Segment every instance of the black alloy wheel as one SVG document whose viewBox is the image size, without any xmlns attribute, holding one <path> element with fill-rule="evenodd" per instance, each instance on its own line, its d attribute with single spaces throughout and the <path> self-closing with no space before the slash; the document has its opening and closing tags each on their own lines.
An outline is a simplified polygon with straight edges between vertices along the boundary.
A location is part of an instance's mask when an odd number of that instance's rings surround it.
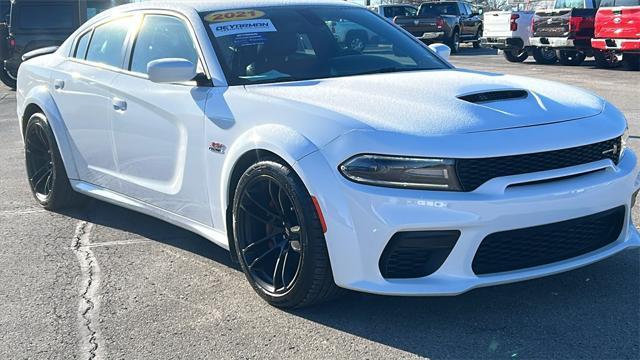
<svg viewBox="0 0 640 360">
<path fill-rule="evenodd" d="M 562 65 L 571 66 L 577 66 L 581 65 L 584 61 L 586 57 L 585 53 L 580 51 L 572 50 L 560 50 L 559 53 L 559 60 Z"/>
<path fill-rule="evenodd" d="M 339 291 L 333 280 L 322 224 L 312 199 L 302 182 L 290 168 L 274 159 L 269 161 L 262 161 L 250 167 L 240 179 L 233 204 L 233 227 L 236 253 L 246 277 L 256 292 L 268 302 L 277 307 L 290 308 L 307 306 L 327 300 L 337 295 Z"/>
<path fill-rule="evenodd" d="M 79 205 L 83 202 L 84 198 L 72 189 L 54 136 L 46 117 L 40 113 L 36 113 L 29 120 L 24 132 L 26 170 L 30 187 L 36 201 L 43 207 L 49 210 L 57 210 Z"/>
</svg>

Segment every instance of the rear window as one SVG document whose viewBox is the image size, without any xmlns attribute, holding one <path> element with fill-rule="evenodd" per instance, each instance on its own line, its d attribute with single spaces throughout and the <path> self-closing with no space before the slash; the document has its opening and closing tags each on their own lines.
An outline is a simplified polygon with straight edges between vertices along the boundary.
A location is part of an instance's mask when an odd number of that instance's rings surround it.
<svg viewBox="0 0 640 360">
<path fill-rule="evenodd" d="M 128 34 L 129 29 L 132 23 L 132 18 L 121 18 L 100 26 L 95 29 L 87 51 L 86 60 L 98 63 L 109 65 L 117 68 L 122 67 L 124 42 Z"/>
<path fill-rule="evenodd" d="M 39 4 L 37 5 L 22 5 L 17 10 L 17 21 L 12 20 L 12 26 L 25 30 L 54 29 L 71 29 L 75 28 L 75 7 L 71 5 L 53 5 Z"/>
<path fill-rule="evenodd" d="M 615 7 L 634 6 L 640 6 L 640 0 L 603 0 L 601 3 L 601 7 Z"/>
<path fill-rule="evenodd" d="M 393 18 L 397 16 L 415 16 L 417 11 L 413 8 L 405 6 L 392 6 L 390 7 L 385 7 L 384 10 L 384 16 L 387 18 Z"/>
<path fill-rule="evenodd" d="M 555 9 L 561 9 L 580 8 L 585 8 L 585 1 L 581 0 L 556 0 L 554 6 Z"/>
<path fill-rule="evenodd" d="M 459 11 L 457 3 L 443 3 L 441 4 L 436 3 L 432 4 L 425 4 L 420 7 L 419 15 L 427 17 L 435 17 L 441 15 L 458 15 Z"/>
</svg>

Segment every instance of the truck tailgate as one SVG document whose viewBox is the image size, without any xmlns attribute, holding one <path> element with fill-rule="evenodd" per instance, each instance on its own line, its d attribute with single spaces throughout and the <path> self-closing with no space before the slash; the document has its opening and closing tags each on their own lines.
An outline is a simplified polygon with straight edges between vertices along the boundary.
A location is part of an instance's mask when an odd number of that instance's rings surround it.
<svg viewBox="0 0 640 360">
<path fill-rule="evenodd" d="M 596 17 L 595 34 L 595 38 L 624 39 L 640 39 L 640 6 L 634 6 L 632 7 L 601 8 L 598 12 Z"/>
<path fill-rule="evenodd" d="M 533 37 L 565 37 L 569 35 L 570 29 L 570 25 L 571 9 L 565 9 L 561 10 L 550 10 L 537 12 L 534 21 L 534 30 Z"/>
<path fill-rule="evenodd" d="M 420 37 L 426 32 L 431 32 L 444 31 L 437 26 L 437 18 L 431 18 L 409 17 L 399 17 L 394 20 L 396 24 L 412 34 L 413 36 Z"/>
<path fill-rule="evenodd" d="M 511 17 L 512 12 L 502 11 L 496 11 L 492 12 L 488 12 L 484 14 L 484 27 L 483 36 L 488 37 L 511 37 L 512 33 L 510 29 Z"/>
</svg>

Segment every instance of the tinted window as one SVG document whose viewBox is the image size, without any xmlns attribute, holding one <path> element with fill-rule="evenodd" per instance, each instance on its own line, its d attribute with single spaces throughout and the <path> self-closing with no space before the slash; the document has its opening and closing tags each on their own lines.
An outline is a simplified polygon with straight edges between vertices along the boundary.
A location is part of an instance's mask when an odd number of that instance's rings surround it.
<svg viewBox="0 0 640 360">
<path fill-rule="evenodd" d="M 142 27 L 136 40 L 132 57 L 130 69 L 135 72 L 147 74 L 147 65 L 152 61 L 165 58 L 182 58 L 190 61 L 196 65 L 198 62 L 198 54 L 191 36 L 185 23 L 177 18 L 168 16 L 146 16 Z"/>
<path fill-rule="evenodd" d="M 74 55 L 75 58 L 84 59 L 88 48 L 90 37 L 91 39 L 91 30 L 83 35 L 78 39 L 77 44 Z"/>
<path fill-rule="evenodd" d="M 413 16 L 416 14 L 416 10 L 413 8 L 405 6 L 393 6 L 389 7 L 385 7 L 384 10 L 384 16 L 387 18 L 393 18 L 397 16 Z"/>
<path fill-rule="evenodd" d="M 584 1 L 582 0 L 556 0 L 554 6 L 555 9 L 577 8 L 584 8 L 585 6 Z"/>
<path fill-rule="evenodd" d="M 38 29 L 73 29 L 75 26 L 75 7 L 71 5 L 53 5 L 40 4 L 36 5 L 25 5 L 19 6 L 17 13 L 17 21 L 12 19 L 12 26 L 25 30 Z"/>
<path fill-rule="evenodd" d="M 94 30 L 94 34 L 91 40 L 86 57 L 87 60 L 116 67 L 121 67 L 122 63 L 122 59 L 123 47 L 128 33 L 129 27 L 133 20 L 132 18 L 122 18 L 98 27 Z"/>
<path fill-rule="evenodd" d="M 640 6 L 640 0 L 603 0 L 601 4 L 601 7 L 612 7 L 631 6 Z"/>
<path fill-rule="evenodd" d="M 363 8 L 342 6 L 306 6 L 270 7 L 260 8 L 250 11 L 235 11 L 208 13 L 202 15 L 218 57 L 230 85 L 239 85 L 339 77 L 376 73 L 390 73 L 408 71 L 421 71 L 448 68 L 445 64 L 417 41 L 399 30 L 396 26 Z M 228 20 L 235 17 L 241 17 L 238 21 Z M 251 16 L 252 20 L 243 20 Z"/>
<path fill-rule="evenodd" d="M 420 16 L 435 17 L 441 15 L 458 15 L 459 13 L 458 5 L 455 3 L 444 4 L 434 3 L 432 4 L 423 4 L 420 8 Z"/>
</svg>

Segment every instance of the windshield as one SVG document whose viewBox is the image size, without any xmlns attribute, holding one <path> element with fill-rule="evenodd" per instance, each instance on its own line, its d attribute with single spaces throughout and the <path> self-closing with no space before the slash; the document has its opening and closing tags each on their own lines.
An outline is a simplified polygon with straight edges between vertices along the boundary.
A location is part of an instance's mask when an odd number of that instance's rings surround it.
<svg viewBox="0 0 640 360">
<path fill-rule="evenodd" d="M 224 71 L 229 85 L 241 85 L 350 76 L 377 73 L 442 69 L 450 68 L 445 63 L 419 43 L 388 22 L 364 8 L 341 6 L 290 6 L 286 7 L 265 7 L 249 9 L 203 13 L 202 17 L 207 26 L 211 40 Z"/>
</svg>

